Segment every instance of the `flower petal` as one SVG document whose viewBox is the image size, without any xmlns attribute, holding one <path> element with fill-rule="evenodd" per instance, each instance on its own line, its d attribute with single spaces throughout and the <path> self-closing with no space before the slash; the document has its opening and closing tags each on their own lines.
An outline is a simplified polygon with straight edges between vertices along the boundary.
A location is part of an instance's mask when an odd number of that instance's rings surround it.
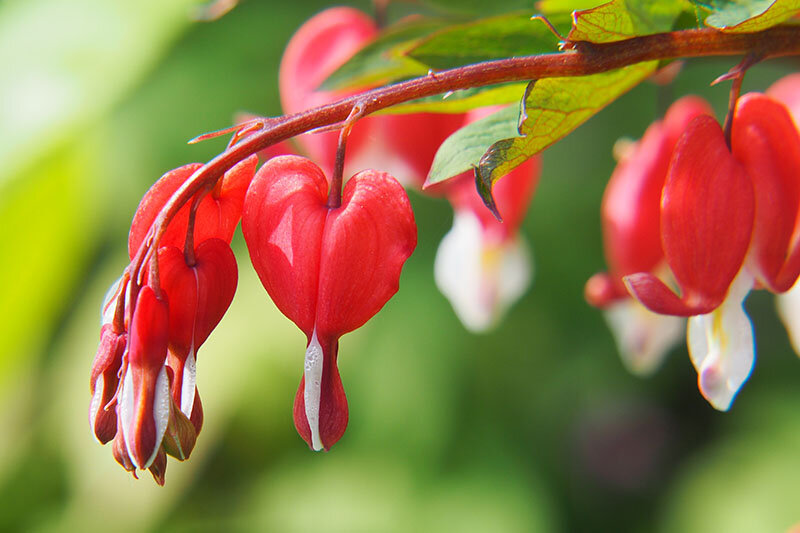
<svg viewBox="0 0 800 533">
<path fill-rule="evenodd" d="M 243 209 L 242 228 L 252 263 L 262 283 L 277 307 L 305 333 L 310 341 L 315 324 L 323 230 L 328 213 L 327 200 L 328 183 L 320 168 L 309 160 L 298 156 L 279 156 L 270 160 L 259 169 L 248 190 Z"/>
<path fill-rule="evenodd" d="M 349 416 L 347 401 L 337 366 L 338 340 L 318 338 L 315 331 L 307 348 L 303 377 L 296 393 L 293 411 L 294 422 L 298 432 L 313 451 L 327 450 L 341 438 L 346 429 Z"/>
<path fill-rule="evenodd" d="M 722 305 L 709 314 L 689 318 L 687 337 L 690 358 L 698 373 L 698 385 L 701 393 L 714 408 L 723 411 L 728 410 L 734 398 L 751 373 L 755 358 L 752 324 L 743 307 L 743 302 L 753 285 L 753 278 L 744 269 L 734 282 L 728 296 Z"/>
<path fill-rule="evenodd" d="M 331 210 L 325 222 L 319 264 L 319 289 L 316 314 L 316 327 L 319 338 L 338 337 L 359 327 L 376 314 L 398 289 L 401 269 L 415 248 L 417 240 L 417 229 L 409 200 L 402 186 L 388 173 L 366 170 L 352 177 L 344 188 L 341 207 Z"/>
<path fill-rule="evenodd" d="M 602 311 L 613 335 L 622 360 L 626 367 L 631 373 L 642 376 L 649 376 L 659 368 L 668 352 L 680 341 L 684 338 L 685 322 L 679 317 L 664 315 L 651 312 L 635 300 L 625 299 L 613 303 Z"/>
<path fill-rule="evenodd" d="M 796 354 L 800 355 L 800 283 L 796 283 L 789 291 L 776 295 L 776 304 L 778 313 L 789 336 L 793 348 Z"/>
<path fill-rule="evenodd" d="M 487 242 L 482 225 L 472 210 L 457 209 L 454 214 L 453 226 L 443 239 L 438 248 L 434 265 L 434 274 L 437 287 L 448 298 L 456 314 L 467 329 L 474 332 L 482 332 L 491 328 L 513 303 L 527 290 L 531 280 L 531 265 L 530 254 L 524 240 L 518 237 L 496 244 Z"/>
<path fill-rule="evenodd" d="M 756 197 L 755 221 L 749 259 L 758 280 L 775 292 L 784 292 L 792 286 L 800 273 L 800 246 L 796 236 L 798 229 L 798 214 L 800 208 L 800 137 L 790 115 L 783 105 L 763 94 L 752 93 L 742 96 L 738 101 L 734 116 L 731 141 L 734 156 L 741 163 L 752 180 Z"/>
<path fill-rule="evenodd" d="M 661 199 L 661 230 L 663 247 L 668 264 L 682 292 L 680 301 L 667 295 L 669 289 L 649 274 L 638 274 L 626 277 L 626 283 L 636 297 L 651 310 L 670 314 L 693 315 L 708 313 L 722 303 L 731 283 L 741 267 L 750 243 L 754 216 L 754 193 L 750 179 L 728 150 L 722 130 L 713 118 L 703 115 L 693 120 L 675 148 Z"/>
</svg>

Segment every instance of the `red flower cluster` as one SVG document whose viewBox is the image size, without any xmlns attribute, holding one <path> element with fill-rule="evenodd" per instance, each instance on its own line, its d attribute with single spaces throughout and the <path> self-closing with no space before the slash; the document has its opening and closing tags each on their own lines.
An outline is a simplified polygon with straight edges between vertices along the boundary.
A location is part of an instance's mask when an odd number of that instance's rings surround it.
<svg viewBox="0 0 800 533">
<path fill-rule="evenodd" d="M 167 454 L 182 460 L 190 455 L 204 418 L 196 383 L 197 352 L 231 304 L 237 284 L 237 264 L 229 246 L 239 218 L 252 262 L 274 304 L 307 335 L 304 371 L 294 402 L 294 425 L 312 450 L 327 450 L 343 436 L 348 420 L 348 406 L 337 365 L 339 337 L 367 322 L 398 290 L 401 269 L 416 246 L 416 227 L 411 205 L 400 182 L 386 172 L 360 170 L 347 182 L 340 198 L 337 180 L 326 178 L 334 169 L 339 133 L 330 131 L 300 137 L 299 146 L 322 165 L 323 169 L 302 156 L 288 155 L 272 157 L 256 172 L 257 160 L 254 155 L 229 170 L 212 189 L 202 189 L 178 209 L 170 204 L 171 198 L 184 193 L 200 164 L 187 165 L 163 175 L 144 196 L 133 219 L 128 242 L 131 265 L 105 301 L 101 340 L 92 370 L 90 419 L 95 435 L 103 444 L 113 440 L 113 455 L 126 470 L 147 469 L 163 484 Z M 520 167 L 494 190 L 498 206 L 507 219 L 504 225 L 494 219 L 478 197 L 471 174 L 434 188 L 432 194 L 446 196 L 456 211 L 454 227 L 443 242 L 437 258 L 436 279 L 468 328 L 479 330 L 490 326 L 527 286 L 529 275 L 527 250 L 517 234 L 538 178 L 538 159 Z M 378 33 L 371 20 L 354 9 L 338 8 L 325 11 L 305 24 L 290 42 L 281 67 L 281 94 L 287 113 L 340 98 L 345 94 L 317 91 L 317 86 L 340 64 Z M 398 174 L 407 185 L 421 188 L 438 146 L 449 134 L 487 111 L 464 114 L 366 117 L 357 121 L 348 140 L 348 168 L 377 164 Z M 289 146 L 283 143 L 264 152 L 269 157 Z"/>
<path fill-rule="evenodd" d="M 191 203 L 182 207 L 167 226 L 143 276 L 147 283 L 124 276 L 113 288 L 105 305 L 101 341 L 92 369 L 90 384 L 92 395 L 90 420 L 96 436 L 102 444 L 114 439 L 113 455 L 126 470 L 150 469 L 157 481 L 163 484 L 167 453 L 183 461 L 189 456 L 202 426 L 203 414 L 195 379 L 197 351 L 219 322 L 232 301 L 237 283 L 237 268 L 230 241 L 240 218 L 245 193 L 254 174 L 257 162 L 254 155 L 233 167 L 212 191 L 200 191 Z M 143 198 L 134 217 L 129 236 L 129 254 L 132 260 L 146 239 L 155 219 L 170 197 L 201 165 L 191 164 L 171 171 L 158 180 Z"/>
<path fill-rule="evenodd" d="M 750 93 L 737 99 L 728 136 L 698 100 L 681 100 L 671 108 L 663 124 L 656 123 L 622 163 L 609 184 L 603 206 L 606 249 L 612 273 L 594 276 L 587 285 L 587 298 L 595 305 L 606 306 L 623 295 L 619 282 L 650 311 L 663 315 L 689 316 L 688 341 L 691 358 L 698 371 L 700 391 L 716 409 L 726 410 L 751 371 L 754 359 L 752 328 L 741 304 L 754 286 L 780 294 L 791 289 L 800 274 L 800 246 L 797 239 L 800 210 L 800 136 L 787 106 L 769 95 Z M 677 295 L 667 283 L 673 284 L 680 291 Z"/>
</svg>

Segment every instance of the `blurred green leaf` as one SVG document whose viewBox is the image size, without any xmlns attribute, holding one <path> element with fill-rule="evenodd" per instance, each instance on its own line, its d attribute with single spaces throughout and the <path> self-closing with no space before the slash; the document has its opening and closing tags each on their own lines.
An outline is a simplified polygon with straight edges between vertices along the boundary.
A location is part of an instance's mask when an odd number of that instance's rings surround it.
<svg viewBox="0 0 800 533">
<path fill-rule="evenodd" d="M 520 115 L 519 106 L 509 106 L 487 117 L 471 123 L 457 131 L 445 140 L 439 148 L 432 164 L 427 180 L 425 185 L 432 185 L 472 169 L 478 163 L 485 152 L 498 140 L 517 135 Z"/>
<path fill-rule="evenodd" d="M 571 41 L 588 41 L 598 43 L 618 41 L 639 35 L 644 35 L 662 32 L 670 30 L 674 21 L 682 12 L 690 7 L 687 0 L 613 0 L 613 1 L 588 10 L 579 11 L 574 14 L 574 26 L 567 37 Z"/>
<path fill-rule="evenodd" d="M 800 11 L 800 0 L 732 0 L 726 1 L 713 2 L 710 6 L 713 12 L 705 19 L 705 24 L 711 27 L 717 28 L 727 32 L 754 32 L 763 30 L 784 22 Z"/>
<path fill-rule="evenodd" d="M 25 360 L 36 356 L 44 346 L 54 322 L 62 308 L 76 278 L 85 264 L 97 233 L 95 196 L 92 189 L 92 158 L 90 150 L 74 143 L 52 153 L 49 158 L 28 171 L 25 179 L 4 186 L 0 199 L 0 249 L 6 250 L 0 263 L 0 279 L 7 280 L 0 292 L 0 318 L 4 333 L 0 337 L 0 385 L 15 374 L 12 369 Z"/>
<path fill-rule="evenodd" d="M 440 19 L 423 19 L 415 18 L 391 27 L 377 39 L 362 49 L 329 76 L 319 87 L 323 90 L 336 90 L 357 87 L 363 87 L 400 79 L 427 74 L 428 68 L 405 55 L 406 51 L 423 37 L 446 26 L 447 22 Z"/>
<path fill-rule="evenodd" d="M 529 9 L 533 6 L 531 0 L 497 0 L 490 2 L 483 0 L 420 0 L 420 3 L 427 6 L 438 10 L 455 14 L 468 15 L 483 15 L 501 13 L 522 9 Z"/>
<path fill-rule="evenodd" d="M 546 25 L 540 21 L 530 19 L 530 11 L 493 17 L 441 30 L 424 39 L 407 51 L 408 56 L 435 69 L 444 69 L 501 58 L 557 52 L 557 40 Z M 569 21 L 569 15 L 560 15 L 550 22 L 563 25 Z"/>
<path fill-rule="evenodd" d="M 102 0 L 38 0 L 0 3 L 0 102 L 12 104 L 0 107 L 0 160 L 4 161 L 0 174 L 0 185 L 12 179 L 33 160 L 46 154 L 49 149 L 71 136 L 76 126 L 88 124 L 117 100 L 153 63 L 162 51 L 189 22 L 189 8 L 196 0 L 113 2 Z"/>
<path fill-rule="evenodd" d="M 525 97 L 525 112 L 520 129 L 521 137 L 508 138 L 494 143 L 481 159 L 478 166 L 479 179 L 488 193 L 497 180 L 531 157 L 565 136 L 610 103 L 654 72 L 658 62 L 647 62 L 608 72 L 576 78 L 552 78 L 531 82 Z"/>
<path fill-rule="evenodd" d="M 35 2 L 7 2 L 0 7 L 0 101 L 14 104 L 0 107 L 0 157 L 4 161 L 0 175 L 0 244 L 7 252 L 0 263 L 0 275 L 9 282 L 0 296 L 0 314 L 8 333 L 0 337 L 0 381 L 12 377 L 11 368 L 20 361 L 36 356 L 47 341 L 56 318 L 71 305 L 65 301 L 94 247 L 101 196 L 96 188 L 99 175 L 97 167 L 98 152 L 82 136 L 123 93 L 143 74 L 188 20 L 187 9 L 195 0 L 182 0 L 165 4 L 157 0 L 130 2 L 43 0 Z"/>
</svg>

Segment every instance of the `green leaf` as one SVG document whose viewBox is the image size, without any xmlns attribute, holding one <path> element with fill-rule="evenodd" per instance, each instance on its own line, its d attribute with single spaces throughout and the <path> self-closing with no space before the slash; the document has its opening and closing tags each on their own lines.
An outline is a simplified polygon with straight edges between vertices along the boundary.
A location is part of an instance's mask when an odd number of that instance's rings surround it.
<svg viewBox="0 0 800 533">
<path fill-rule="evenodd" d="M 558 41 L 542 21 L 531 20 L 529 12 L 494 17 L 451 27 L 439 31 L 422 40 L 407 51 L 408 56 L 435 69 L 446 69 L 479 62 L 502 58 L 556 52 Z M 569 25 L 569 15 L 562 15 L 551 21 L 555 24 Z"/>
<path fill-rule="evenodd" d="M 772 27 L 785 21 L 800 12 L 800 0 L 734 0 L 723 2 L 716 2 L 709 6 L 713 11 L 705 20 L 706 25 L 728 32 L 756 32 Z"/>
<path fill-rule="evenodd" d="M 390 28 L 376 40 L 365 47 L 330 75 L 319 87 L 323 90 L 337 90 L 356 87 L 364 87 L 395 80 L 424 75 L 428 72 L 428 67 L 405 55 L 406 51 L 420 39 L 446 26 L 446 22 L 440 19 L 415 19 Z"/>
<path fill-rule="evenodd" d="M 507 104 L 518 102 L 524 92 L 527 82 L 513 82 L 511 83 L 461 90 L 445 95 L 437 95 L 418 99 L 382 110 L 378 114 L 400 114 L 430 112 L 439 113 L 462 113 L 480 107 Z"/>
<path fill-rule="evenodd" d="M 567 37 L 571 41 L 587 41 L 598 43 L 618 41 L 637 36 L 669 31 L 677 17 L 685 10 L 689 9 L 690 5 L 687 0 L 613 0 L 612 2 L 587 10 L 575 12 L 574 17 L 574 26 Z"/>
<path fill-rule="evenodd" d="M 548 16 L 552 14 L 565 13 L 569 14 L 577 10 L 583 10 L 595 7 L 598 5 L 598 0 L 539 0 L 536 4 L 536 8 L 543 14 Z"/>
<path fill-rule="evenodd" d="M 650 75 L 656 69 L 658 62 L 651 61 L 604 73 L 576 78 L 552 78 L 531 82 L 525 96 L 525 114 L 519 132 L 523 136 L 504 139 L 494 143 L 481 159 L 478 168 L 479 181 L 488 189 L 500 178 L 531 157 L 565 136 L 607 105 Z"/>
<path fill-rule="evenodd" d="M 442 143 L 437 152 L 433 162 L 426 182 L 426 186 L 435 184 L 467 171 L 476 166 L 485 152 L 498 140 L 518 135 L 519 120 L 520 114 L 519 106 L 509 106 L 487 117 L 471 123 L 455 132 Z"/>
</svg>

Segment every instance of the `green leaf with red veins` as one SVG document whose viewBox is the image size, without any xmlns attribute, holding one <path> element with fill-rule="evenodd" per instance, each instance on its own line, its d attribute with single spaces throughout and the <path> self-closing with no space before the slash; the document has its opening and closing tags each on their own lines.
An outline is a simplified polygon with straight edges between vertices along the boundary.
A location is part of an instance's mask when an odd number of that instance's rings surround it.
<svg viewBox="0 0 800 533">
<path fill-rule="evenodd" d="M 442 70 L 479 62 L 510 57 L 557 52 L 558 40 L 546 25 L 540 21 L 531 20 L 531 12 L 508 14 L 450 27 L 439 31 L 422 40 L 407 52 L 408 56 L 432 68 Z M 550 21 L 565 28 L 569 27 L 569 16 L 561 15 Z"/>
<path fill-rule="evenodd" d="M 319 89 L 324 91 L 348 89 L 369 86 L 396 80 L 424 75 L 428 72 L 428 67 L 405 55 L 406 50 L 415 45 L 418 40 L 446 26 L 442 19 L 413 19 L 388 28 L 382 35 L 359 51 L 345 63 L 339 67 L 320 85 Z"/>
<path fill-rule="evenodd" d="M 786 21 L 800 12 L 800 0 L 736 0 L 712 4 L 712 12 L 704 21 L 707 26 L 714 27 L 726 32 L 740 33 L 755 32 L 766 29 Z"/>
<path fill-rule="evenodd" d="M 575 78 L 552 78 L 531 82 L 525 97 L 525 114 L 521 119 L 518 137 L 504 139 L 494 143 L 480 160 L 478 167 L 479 179 L 489 191 L 496 181 L 531 157 L 567 135 L 611 102 L 646 78 L 655 70 L 657 62 L 647 62 L 604 73 Z"/>
<path fill-rule="evenodd" d="M 576 11 L 573 15 L 574 25 L 568 36 L 569 41 L 588 41 L 596 43 L 602 43 L 622 40 L 637 36 L 669 31 L 680 13 L 691 8 L 690 4 L 684 0 L 655 1 L 651 0 L 613 0 L 613 1 L 588 10 Z"/>
</svg>

